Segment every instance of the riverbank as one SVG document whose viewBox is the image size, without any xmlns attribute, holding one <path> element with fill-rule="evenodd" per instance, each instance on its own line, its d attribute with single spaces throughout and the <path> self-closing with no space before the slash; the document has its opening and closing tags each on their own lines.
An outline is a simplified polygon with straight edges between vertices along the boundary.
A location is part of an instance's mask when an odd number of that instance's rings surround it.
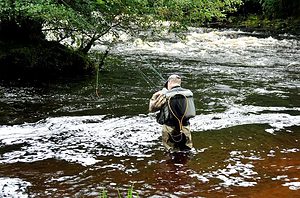
<svg viewBox="0 0 300 198">
<path fill-rule="evenodd" d="M 212 28 L 224 28 L 231 29 L 242 30 L 246 32 L 261 32 L 272 35 L 289 34 L 293 35 L 297 37 L 300 37 L 300 18 L 275 19 L 269 19 L 261 15 L 249 15 L 245 16 L 240 15 L 236 16 L 230 16 L 225 20 L 220 22 L 216 22 L 208 23 L 205 26 Z"/>
<path fill-rule="evenodd" d="M 92 73 L 95 68 L 92 62 L 87 55 L 75 51 L 57 42 L 44 40 L 40 40 L 31 42 L 20 41 L 22 42 L 2 41 L 0 39 L 0 79 L 7 81 L 36 82 L 34 81 L 43 82 L 53 82 L 59 79 L 65 79 L 88 75 Z"/>
<path fill-rule="evenodd" d="M 7 42 L 4 38 L 0 39 L 0 80 L 19 81 L 39 81 L 54 82 L 58 79 L 65 79 L 94 74 L 95 70 L 95 65 L 87 55 L 71 49 L 57 42 L 41 39 L 23 43 Z M 300 38 L 300 18 L 274 19 L 268 19 L 260 15 L 235 15 L 227 17 L 227 19 L 223 21 L 206 23 L 205 27 L 220 29 L 229 29 L 240 30 L 251 33 L 254 32 L 260 32 L 264 36 L 270 35 L 275 38 L 282 37 L 295 37 Z"/>
</svg>

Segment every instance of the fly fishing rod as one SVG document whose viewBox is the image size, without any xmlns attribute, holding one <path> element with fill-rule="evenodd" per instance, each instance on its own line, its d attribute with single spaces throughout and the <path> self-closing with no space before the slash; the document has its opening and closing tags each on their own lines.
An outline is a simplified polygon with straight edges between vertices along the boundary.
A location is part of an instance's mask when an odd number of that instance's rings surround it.
<svg viewBox="0 0 300 198">
<path fill-rule="evenodd" d="M 161 79 L 164 83 L 165 81 L 165 80 L 161 74 L 151 65 L 153 64 L 149 64 L 151 69 L 158 75 L 159 78 L 160 76 L 160 81 Z M 140 53 L 138 53 L 139 56 L 142 60 L 142 57 Z M 148 63 L 149 63 L 149 62 L 148 61 Z"/>
<path fill-rule="evenodd" d="M 105 57 L 108 55 L 110 47 L 112 46 L 116 39 L 115 38 L 104 54 L 96 71 L 97 72 L 96 77 L 96 94 L 99 98 L 99 74 L 100 70 L 99 66 L 104 64 Z M 152 86 L 157 87 L 157 85 L 149 78 L 147 76 L 137 65 L 137 70 L 145 81 L 146 81 L 149 86 L 154 87 Z M 100 14 L 99 16 L 102 20 L 108 27 L 108 31 L 111 30 L 116 32 L 114 28 L 113 24 L 111 24 Z M 160 79 L 161 81 L 165 82 L 165 80 L 161 74 L 150 64 L 149 63 L 150 67 Z M 63 0 L 62 0 L 63 4 L 68 7 L 72 9 L 72 7 L 67 3 Z M 93 29 L 93 27 L 86 19 L 82 18 L 81 19 L 87 24 L 89 24 Z M 142 59 L 142 57 L 138 52 L 139 57 Z M 93 30 L 97 31 L 96 29 Z"/>
<path fill-rule="evenodd" d="M 99 92 L 99 80 L 100 66 L 104 64 L 104 61 L 107 56 L 109 52 L 110 46 L 105 52 L 101 59 L 101 60 L 97 68 L 96 73 L 96 96 L 99 97 L 100 97 Z M 136 70 L 140 75 L 145 82 L 147 83 L 150 88 L 158 88 L 159 86 L 150 79 L 141 69 L 138 65 L 135 66 Z M 157 75 L 154 76 L 158 76 L 162 82 L 163 84 L 165 81 L 165 80 L 159 72 L 146 60 L 148 64 L 149 64 L 152 71 Z M 143 59 L 140 53 L 138 53 L 138 55 L 141 59 L 141 60 Z"/>
<path fill-rule="evenodd" d="M 147 77 L 145 73 L 141 71 L 141 69 L 137 66 L 138 71 L 141 73 L 145 81 L 149 84 L 155 85 L 153 86 L 157 88 L 158 86 L 158 85 L 154 83 L 151 79 Z M 165 81 L 165 80 L 161 74 L 157 71 L 158 70 L 154 68 L 153 65 L 146 60 L 146 61 L 150 67 L 153 72 L 154 70 L 154 72 L 156 75 L 157 76 L 160 78 L 160 82 L 161 80 L 163 84 Z M 141 60 L 143 60 L 143 58 L 140 53 L 137 53 Z M 152 86 L 151 88 L 153 88 Z"/>
</svg>

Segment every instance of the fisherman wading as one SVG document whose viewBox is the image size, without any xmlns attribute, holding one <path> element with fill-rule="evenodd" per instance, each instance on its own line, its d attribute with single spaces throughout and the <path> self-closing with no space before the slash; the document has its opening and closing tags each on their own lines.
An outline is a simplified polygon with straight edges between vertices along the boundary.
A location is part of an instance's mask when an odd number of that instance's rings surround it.
<svg viewBox="0 0 300 198">
<path fill-rule="evenodd" d="M 149 107 L 149 111 L 152 112 L 160 111 L 157 115 L 157 122 L 162 125 L 162 140 L 164 145 L 168 151 L 188 151 L 193 148 L 189 119 L 195 116 L 195 107 L 193 97 L 193 93 L 189 90 L 181 87 L 181 80 L 180 76 L 176 75 L 171 75 L 168 79 L 163 89 L 153 94 L 150 100 Z"/>
</svg>

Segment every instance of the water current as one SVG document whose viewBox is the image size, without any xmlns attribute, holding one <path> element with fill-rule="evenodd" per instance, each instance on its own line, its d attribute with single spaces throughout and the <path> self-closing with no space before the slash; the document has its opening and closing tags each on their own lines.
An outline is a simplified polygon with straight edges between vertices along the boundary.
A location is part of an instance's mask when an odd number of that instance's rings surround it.
<svg viewBox="0 0 300 198">
<path fill-rule="evenodd" d="M 109 197 L 117 197 L 118 191 L 125 195 L 130 186 L 141 197 L 299 197 L 300 183 L 300 39 L 295 36 L 286 34 L 273 36 L 240 31 L 190 28 L 184 41 L 169 36 L 164 39 L 154 39 L 146 42 L 140 39 L 129 40 L 126 36 L 122 43 L 114 47 L 110 53 L 119 60 L 108 59 L 99 77 L 99 86 L 100 98 L 95 95 L 95 77 L 78 82 L 70 82 L 48 87 L 10 86 L 0 85 L 0 197 L 97 197 L 106 189 Z M 148 113 L 148 101 L 152 93 L 162 88 L 163 83 L 157 72 L 165 78 L 174 73 L 181 75 L 183 80 L 182 86 L 191 89 L 194 94 L 197 116 L 190 121 L 194 146 L 193 154 L 188 156 L 182 154 L 170 155 L 165 152 L 161 142 L 161 126 L 155 122 L 155 113 Z M 97 45 L 92 50 L 102 50 L 106 47 Z"/>
</svg>

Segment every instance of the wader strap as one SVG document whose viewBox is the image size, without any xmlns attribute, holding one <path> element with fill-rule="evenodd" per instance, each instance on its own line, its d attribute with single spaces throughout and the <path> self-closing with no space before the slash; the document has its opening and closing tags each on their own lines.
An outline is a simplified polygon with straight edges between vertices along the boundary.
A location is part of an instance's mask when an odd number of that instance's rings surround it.
<svg viewBox="0 0 300 198">
<path fill-rule="evenodd" d="M 180 142 L 182 140 L 182 136 L 183 120 L 187 112 L 188 107 L 188 103 L 187 98 L 185 95 L 181 94 L 175 94 L 178 95 L 182 95 L 185 99 L 186 103 L 186 107 L 184 113 L 181 118 L 181 119 L 178 118 L 171 107 L 170 103 L 170 99 L 175 96 L 175 95 L 169 98 L 168 101 L 168 106 L 172 114 L 177 120 L 179 124 L 179 128 L 180 132 L 179 130 L 180 133 L 177 135 L 173 135 L 169 133 L 169 134 L 174 142 Z M 179 141 L 177 141 L 172 137 L 178 137 L 180 135 L 181 137 Z"/>
</svg>

